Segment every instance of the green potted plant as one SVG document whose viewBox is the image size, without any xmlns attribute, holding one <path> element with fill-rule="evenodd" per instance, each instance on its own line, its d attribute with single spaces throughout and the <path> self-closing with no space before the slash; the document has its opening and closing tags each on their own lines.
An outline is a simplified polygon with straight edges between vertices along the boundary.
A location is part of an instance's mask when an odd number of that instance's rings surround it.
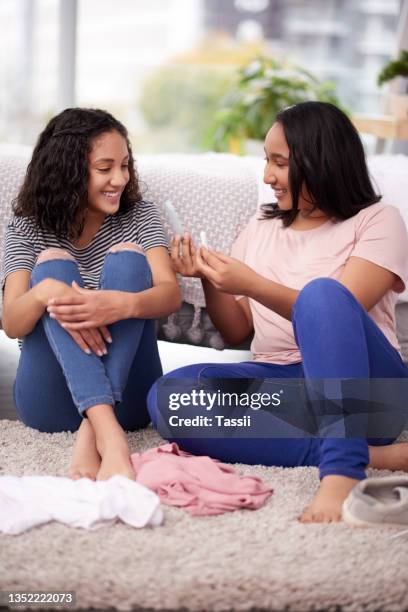
<svg viewBox="0 0 408 612">
<path fill-rule="evenodd" d="M 174 64 L 164 66 L 153 72 L 145 82 L 139 100 L 139 107 L 148 126 L 150 138 L 158 138 L 164 144 L 170 145 L 173 150 L 193 150 L 200 149 L 203 137 L 218 107 L 219 99 L 225 95 L 231 84 L 231 75 L 224 70 L 212 70 L 206 66 Z"/>
<path fill-rule="evenodd" d="M 230 151 L 236 153 L 248 153 L 247 140 L 263 140 L 278 111 L 285 107 L 304 101 L 311 100 L 326 101 L 338 105 L 334 84 L 327 82 L 322 82 L 305 69 L 298 67 L 288 67 L 269 57 L 260 56 L 250 62 L 239 70 L 236 85 L 232 87 L 221 103 L 221 107 L 215 115 L 213 123 L 207 135 L 206 146 L 218 151 Z"/>
<path fill-rule="evenodd" d="M 388 97 L 389 107 L 391 114 L 399 118 L 407 118 L 408 114 L 408 50 L 402 50 L 397 59 L 392 60 L 385 65 L 378 76 L 378 83 L 380 86 L 397 78 L 398 80 L 395 92 L 390 93 Z"/>
<path fill-rule="evenodd" d="M 173 151 L 193 151 L 206 150 L 205 137 L 219 107 L 219 103 L 235 83 L 238 68 L 264 52 L 266 47 L 263 42 L 241 43 L 221 34 L 202 39 L 197 45 L 182 53 L 171 58 L 168 63 L 149 73 L 139 94 L 139 107 L 149 129 L 148 136 L 148 147 L 156 142 L 160 149 L 169 149 Z"/>
</svg>

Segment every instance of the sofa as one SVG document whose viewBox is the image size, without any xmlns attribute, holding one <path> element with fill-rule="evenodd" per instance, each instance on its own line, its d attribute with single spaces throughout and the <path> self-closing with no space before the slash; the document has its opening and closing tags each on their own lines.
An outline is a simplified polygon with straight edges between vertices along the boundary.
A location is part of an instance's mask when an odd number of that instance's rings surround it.
<svg viewBox="0 0 408 612">
<path fill-rule="evenodd" d="M 194 155 L 176 154 L 146 155 L 138 156 L 137 165 L 144 198 L 156 202 L 160 211 L 165 229 L 169 236 L 173 233 L 172 220 L 167 211 L 166 202 L 170 201 L 178 213 L 185 230 L 189 230 L 198 243 L 201 229 L 206 232 L 209 245 L 218 250 L 228 253 L 236 236 L 262 202 L 271 201 L 273 195 L 269 187 L 262 183 L 263 159 L 255 157 L 241 157 L 225 154 L 208 153 Z M 183 297 L 183 305 L 180 311 L 158 322 L 159 347 L 165 371 L 190 363 L 205 362 L 232 362 L 250 359 L 249 341 L 238 347 L 227 347 L 220 335 L 214 328 L 206 312 L 203 293 L 199 279 L 180 279 Z M 396 205 L 400 210 L 408 227 L 408 157 L 401 155 L 381 155 L 368 157 L 368 163 L 372 177 L 385 202 Z M 0 278 L 3 270 L 3 244 L 8 219 L 11 213 L 11 203 L 22 181 L 31 153 L 30 147 L 6 145 L 0 145 Z M 397 332 L 404 361 L 408 362 L 408 290 L 399 296 L 396 308 Z"/>
</svg>

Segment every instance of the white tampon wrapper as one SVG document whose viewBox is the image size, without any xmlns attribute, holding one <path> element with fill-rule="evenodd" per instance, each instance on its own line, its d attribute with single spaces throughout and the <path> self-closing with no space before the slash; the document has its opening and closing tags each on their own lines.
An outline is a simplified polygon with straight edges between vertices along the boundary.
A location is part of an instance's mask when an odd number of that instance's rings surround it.
<svg viewBox="0 0 408 612">
<path fill-rule="evenodd" d="M 183 225 L 173 205 L 170 200 L 166 200 L 164 204 L 171 227 L 174 233 L 183 236 L 184 232 Z"/>
<path fill-rule="evenodd" d="M 206 233 L 205 231 L 200 231 L 200 240 L 201 246 L 202 246 L 208 249 L 208 245 Z"/>
</svg>

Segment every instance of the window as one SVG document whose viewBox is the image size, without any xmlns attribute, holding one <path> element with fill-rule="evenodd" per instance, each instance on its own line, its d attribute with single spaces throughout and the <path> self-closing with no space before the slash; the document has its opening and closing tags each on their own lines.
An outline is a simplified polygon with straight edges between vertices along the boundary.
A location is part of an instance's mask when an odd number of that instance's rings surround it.
<svg viewBox="0 0 408 612">
<path fill-rule="evenodd" d="M 399 0 L 138 0 L 77 0 L 75 101 L 77 105 L 99 107 L 109 110 L 128 126 L 137 151 L 149 152 L 201 150 L 207 123 L 211 121 L 238 65 L 257 50 L 287 59 L 336 84 L 339 97 L 344 106 L 355 112 L 382 112 L 382 94 L 375 81 L 379 70 L 395 51 L 396 35 L 401 7 Z M 58 111 L 59 44 L 62 34 L 59 15 L 59 3 L 55 0 L 1 0 L 0 11 L 3 33 L 0 42 L 0 138 L 1 142 L 32 143 L 47 120 Z"/>
</svg>

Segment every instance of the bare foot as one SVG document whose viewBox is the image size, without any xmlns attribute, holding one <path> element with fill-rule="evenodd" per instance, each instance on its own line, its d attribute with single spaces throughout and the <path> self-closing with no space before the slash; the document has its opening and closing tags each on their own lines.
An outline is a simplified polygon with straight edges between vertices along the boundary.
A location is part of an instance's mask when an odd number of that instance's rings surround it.
<svg viewBox="0 0 408 612">
<path fill-rule="evenodd" d="M 103 453 L 101 465 L 97 475 L 97 480 L 106 480 L 115 475 L 121 475 L 129 478 L 135 481 L 136 477 L 135 472 L 130 459 L 130 453 L 126 438 L 122 439 L 119 439 L 115 441 L 112 440 Z"/>
<path fill-rule="evenodd" d="M 369 446 L 369 467 L 377 469 L 397 470 L 408 471 L 408 443 L 406 442 L 382 446 Z"/>
<path fill-rule="evenodd" d="M 132 480 L 136 480 L 136 475 L 130 457 L 129 447 L 126 435 L 122 430 L 116 435 L 112 435 L 109 441 L 109 443 L 104 445 L 101 451 L 102 457 L 102 461 L 100 469 L 96 477 L 97 480 L 106 480 L 112 476 L 125 476 Z"/>
<path fill-rule="evenodd" d="M 101 458 L 96 447 L 96 438 L 91 424 L 88 419 L 84 418 L 78 430 L 72 460 L 68 472 L 68 476 L 75 480 L 83 477 L 95 480 L 101 464 Z"/>
<path fill-rule="evenodd" d="M 87 411 L 87 415 L 95 432 L 96 442 L 96 447 L 102 459 L 99 471 L 96 476 L 97 480 L 106 480 L 115 475 L 121 475 L 133 480 L 136 478 L 135 473 L 130 458 L 130 453 L 126 435 L 117 420 L 112 406 L 107 404 L 101 404 L 90 407 Z"/>
<path fill-rule="evenodd" d="M 300 522 L 307 523 L 317 522 L 318 523 L 327 523 L 340 521 L 342 517 L 342 504 L 352 489 L 360 481 L 358 480 L 338 475 L 329 475 L 322 479 L 318 491 L 309 507 L 308 506 L 299 519 Z"/>
</svg>

